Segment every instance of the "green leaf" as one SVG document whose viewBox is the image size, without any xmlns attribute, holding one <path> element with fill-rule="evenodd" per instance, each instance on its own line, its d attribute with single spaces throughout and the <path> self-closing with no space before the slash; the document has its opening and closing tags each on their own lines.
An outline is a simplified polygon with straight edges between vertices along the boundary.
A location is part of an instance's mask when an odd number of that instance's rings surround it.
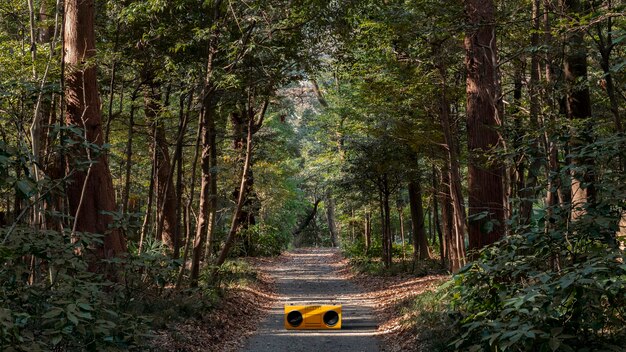
<svg viewBox="0 0 626 352">
<path fill-rule="evenodd" d="M 82 309 L 88 311 L 92 311 L 94 310 L 92 306 L 87 303 L 80 302 L 76 304 L 78 305 L 77 306 Z"/>
<path fill-rule="evenodd" d="M 65 311 L 62 309 L 57 307 L 53 307 L 52 309 L 45 313 L 42 317 L 42 318 L 47 319 L 55 318 Z"/>
<path fill-rule="evenodd" d="M 551 338 L 548 343 L 548 344 L 552 351 L 557 351 L 559 348 L 561 344 L 561 342 L 559 339 L 555 338 Z"/>
<path fill-rule="evenodd" d="M 72 313 L 71 312 L 67 312 L 67 317 L 69 321 L 73 323 L 73 325 L 77 326 L 79 323 L 78 317 Z"/>
</svg>

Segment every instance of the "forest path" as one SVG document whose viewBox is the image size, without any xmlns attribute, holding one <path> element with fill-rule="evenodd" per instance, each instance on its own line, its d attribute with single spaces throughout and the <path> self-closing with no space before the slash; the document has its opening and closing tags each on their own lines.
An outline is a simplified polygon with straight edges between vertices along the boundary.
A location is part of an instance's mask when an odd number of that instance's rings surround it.
<svg viewBox="0 0 626 352">
<path fill-rule="evenodd" d="M 347 279 L 347 267 L 338 249 L 309 248 L 296 250 L 284 254 L 285 260 L 261 269 L 273 277 L 279 298 L 267 317 L 245 344 L 243 351 L 250 352 L 311 351 L 347 351 L 362 352 L 379 351 L 379 343 L 376 337 L 377 325 L 373 310 L 374 301 L 365 297 L 361 289 Z M 284 304 L 342 304 L 342 330 L 286 330 L 283 325 Z"/>
</svg>

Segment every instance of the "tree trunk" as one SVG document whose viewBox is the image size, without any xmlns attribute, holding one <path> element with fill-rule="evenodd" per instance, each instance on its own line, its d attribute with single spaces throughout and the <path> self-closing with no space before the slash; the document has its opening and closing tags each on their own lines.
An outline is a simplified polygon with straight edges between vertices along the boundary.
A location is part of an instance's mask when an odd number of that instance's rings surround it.
<svg viewBox="0 0 626 352">
<path fill-rule="evenodd" d="M 239 154 L 239 163 L 243 165 L 245 157 L 245 152 L 247 129 L 249 119 L 254 119 L 254 115 L 251 107 L 246 106 L 241 113 L 231 113 L 231 120 L 233 127 L 233 149 Z M 245 189 L 246 197 L 241 211 L 237 220 L 241 230 L 244 230 L 256 224 L 255 210 L 255 205 L 257 201 L 254 189 L 254 176 L 251 163 L 249 171 L 246 176 L 245 185 Z M 247 255 L 254 255 L 254 239 L 250 236 L 243 237 L 243 248 Z M 237 199 L 239 190 L 237 188 L 233 193 L 235 200 Z M 256 132 L 252 131 L 253 135 Z M 252 158 L 250 162 L 252 163 Z"/>
<path fill-rule="evenodd" d="M 449 188 L 445 192 L 446 197 L 449 197 L 451 209 L 448 213 L 446 204 L 442 210 L 442 215 L 444 223 L 450 219 L 452 222 L 449 227 L 444 226 L 446 235 L 444 240 L 448 248 L 446 253 L 450 262 L 450 269 L 454 272 L 462 267 L 465 263 L 465 210 L 461 184 L 461 179 L 459 157 L 459 147 L 457 143 L 458 136 L 455 135 L 450 115 L 450 105 L 447 94 L 446 68 L 442 65 L 438 65 L 441 81 L 441 85 L 439 97 L 439 115 L 446 145 L 447 156 L 446 161 L 447 165 L 442 173 L 442 177 L 445 177 L 445 182 L 442 182 L 443 186 Z M 445 213 L 449 218 L 443 215 Z"/>
<path fill-rule="evenodd" d="M 252 151 L 252 140 L 254 125 L 254 119 L 251 119 L 248 124 L 248 131 L 246 141 L 246 151 L 239 190 L 239 194 L 234 212 L 232 218 L 231 226 L 221 251 L 216 261 L 216 267 L 221 266 L 225 261 L 233 244 L 234 244 L 236 236 L 240 229 L 241 224 L 238 221 L 247 196 L 245 191 L 246 185 L 247 174 L 249 170 Z M 214 278 L 217 274 L 217 268 L 213 273 Z"/>
<path fill-rule="evenodd" d="M 311 211 L 304 219 L 298 227 L 292 234 L 294 237 L 299 235 L 302 231 L 304 231 L 315 217 L 317 213 L 319 203 L 321 202 L 321 199 L 316 199 L 313 204 L 313 208 Z"/>
<path fill-rule="evenodd" d="M 498 103 L 496 94 L 499 90 L 496 75 L 497 56 L 496 45 L 494 5 L 492 0 L 465 0 L 466 13 L 470 27 L 465 38 L 467 82 L 466 88 L 467 96 L 467 117 L 469 160 L 468 172 L 469 176 L 469 215 L 471 219 L 469 225 L 469 249 L 477 250 L 498 240 L 504 235 L 504 209 L 503 168 L 499 162 L 488 161 L 487 154 L 500 146 L 500 136 L 497 129 L 501 124 L 501 118 L 498 114 Z"/>
<path fill-rule="evenodd" d="M 214 97 L 215 88 L 211 79 L 211 75 L 213 55 L 211 53 L 208 60 L 207 78 L 205 85 L 202 110 L 200 116 L 201 133 L 202 137 L 201 168 L 201 181 L 200 202 L 196 232 L 193 247 L 192 265 L 190 274 L 192 287 L 197 286 L 197 282 L 199 275 L 200 264 L 205 246 L 206 237 L 211 223 L 211 195 L 212 183 L 211 160 L 211 150 L 213 146 L 212 139 L 215 134 L 214 127 L 215 104 Z"/>
<path fill-rule="evenodd" d="M 95 55 L 94 13 L 95 5 L 93 0 L 68 0 L 65 2 L 64 57 L 65 73 L 66 123 L 84 129 L 84 136 L 87 142 L 100 146 L 103 144 L 102 120 L 99 100 L 95 65 L 92 61 Z M 118 230 L 108 228 L 112 221 L 112 216 L 102 213 L 116 211 L 113 185 L 106 154 L 96 155 L 93 151 L 77 150 L 78 158 L 68 159 L 67 170 L 76 168 L 71 161 L 89 159 L 96 161 L 88 170 L 75 170 L 71 177 L 72 182 L 67 185 L 67 193 L 71 215 L 75 217 L 75 231 L 105 234 L 102 244 L 96 245 L 95 254 L 96 258 L 110 258 L 126 252 L 126 241 Z"/>
<path fill-rule="evenodd" d="M 175 201 L 176 217 L 174 231 L 174 247 L 173 258 L 178 259 L 180 255 L 181 238 L 182 228 L 181 218 L 183 217 L 182 206 L 182 198 L 183 186 L 182 182 L 183 178 L 183 148 L 184 136 L 186 132 L 193 95 L 191 90 L 187 96 L 181 94 L 179 101 L 179 121 L 178 136 L 173 159 L 176 164 L 176 176 L 175 185 L 176 203 Z M 187 99 L 187 105 L 185 110 L 185 99 Z"/>
<path fill-rule="evenodd" d="M 442 266 L 445 267 L 446 265 L 446 245 L 442 231 L 439 219 L 439 208 L 438 210 L 439 199 L 441 197 L 437 183 L 437 174 L 435 166 L 433 164 L 432 169 L 432 194 L 433 214 L 435 231 L 437 232 L 439 242 L 440 250 L 440 257 Z"/>
<path fill-rule="evenodd" d="M 183 276 L 186 266 L 190 246 L 192 229 L 190 225 L 191 221 L 191 209 L 194 200 L 196 181 L 196 174 L 201 138 L 202 140 L 202 122 L 203 116 L 199 113 L 197 133 L 195 141 L 194 154 L 192 161 L 192 168 L 190 178 L 189 196 L 186 203 L 185 210 L 183 214 L 185 227 L 185 246 L 183 254 L 183 262 L 180 269 L 176 286 L 178 289 L 181 285 Z M 190 274 L 190 287 L 198 287 L 199 269 L 199 257 L 196 265 L 195 274 Z M 198 216 L 196 227 L 199 227 L 200 216 Z M 192 273 L 193 271 L 193 257 L 192 259 Z"/>
<path fill-rule="evenodd" d="M 572 152 L 571 164 L 572 168 L 571 177 L 571 217 L 574 221 L 586 213 L 586 207 L 592 204 L 595 198 L 595 189 L 594 162 L 593 158 L 578 155 L 584 146 L 593 142 L 591 120 L 591 102 L 589 89 L 586 83 L 587 79 L 587 53 L 582 29 L 574 29 L 569 32 L 565 53 L 564 70 L 566 89 L 566 99 L 565 104 L 567 117 L 577 124 L 573 129 L 570 144 Z M 565 0 L 566 11 L 574 14 L 582 12 L 582 6 L 579 0 Z"/>
<path fill-rule="evenodd" d="M 364 234 L 365 249 L 365 253 L 368 253 L 371 246 L 371 213 L 366 207 L 365 213 Z"/>
<path fill-rule="evenodd" d="M 428 246 L 424 224 L 424 220 L 421 185 L 420 185 L 419 180 L 414 180 L 409 183 L 408 187 L 410 208 L 411 212 L 414 254 L 414 260 L 426 259 L 430 259 L 430 252 Z"/>
<path fill-rule="evenodd" d="M 403 205 L 400 199 L 398 199 L 397 205 L 398 219 L 400 227 L 400 237 L 402 248 L 402 256 L 403 264 L 406 260 L 405 245 L 405 238 L 404 217 L 404 203 Z"/>
<path fill-rule="evenodd" d="M 388 181 L 388 177 L 386 174 L 380 177 L 380 195 L 381 219 L 382 241 L 382 247 L 383 251 L 382 258 L 385 268 L 390 268 L 392 263 L 392 257 L 393 249 L 391 225 L 390 208 L 389 200 L 390 194 Z"/>
<path fill-rule="evenodd" d="M 326 194 L 326 214 L 329 231 L 330 238 L 332 247 L 338 247 L 339 243 L 338 242 L 338 237 L 334 211 L 334 201 L 329 190 Z"/>
<path fill-rule="evenodd" d="M 536 198 L 536 193 L 535 189 L 538 183 L 538 178 L 545 156 L 539 151 L 540 139 L 538 135 L 533 141 L 529 155 L 530 157 L 528 173 L 524 187 L 520 193 L 521 202 L 520 207 L 520 223 L 526 225 L 530 223 L 532 216 L 532 210 L 533 204 Z M 540 72 L 540 60 L 538 52 L 533 52 L 531 57 L 530 80 L 528 85 L 530 104 L 530 123 L 531 133 L 540 130 L 539 115 L 541 108 L 539 102 Z M 540 15 L 540 0 L 533 0 L 532 5 L 533 31 L 531 35 L 531 47 L 539 47 Z"/>
<path fill-rule="evenodd" d="M 453 273 L 460 268 L 458 252 L 455 247 L 457 242 L 455 237 L 454 212 L 452 204 L 452 198 L 450 194 L 450 173 L 447 168 L 441 171 L 441 175 L 440 188 L 441 186 L 440 196 L 442 207 L 441 214 L 442 212 L 442 228 L 444 235 L 445 251 L 448 267 Z"/>
<path fill-rule="evenodd" d="M 140 234 L 140 238 L 138 248 L 138 252 L 141 253 L 143 249 L 143 245 L 149 230 L 150 221 L 154 200 L 154 183 L 156 171 L 155 164 L 156 163 L 152 162 L 150 174 L 149 178 L 148 197 L 147 201 L 146 210 L 143 221 Z M 157 159 L 155 155 L 157 149 L 153 149 L 152 158 L 153 161 Z"/>
<path fill-rule="evenodd" d="M 146 82 L 146 90 L 144 93 L 146 119 L 151 123 L 154 130 L 154 137 L 150 147 L 156 150 L 154 154 L 156 158 L 154 162 L 156 170 L 156 177 L 155 188 L 157 211 L 157 225 L 156 238 L 161 241 L 169 248 L 173 250 L 175 246 L 174 242 L 176 222 L 176 198 L 175 191 L 172 179 L 172 168 L 169 151 L 162 119 L 160 117 L 162 107 L 160 103 L 160 95 L 157 84 L 153 77 L 154 73 L 148 72 L 145 78 Z"/>
<path fill-rule="evenodd" d="M 122 211 L 124 214 L 128 212 L 128 206 L 130 194 L 130 182 L 132 167 L 132 157 L 133 153 L 132 148 L 133 144 L 134 128 L 135 102 L 136 96 L 137 95 L 133 94 L 131 101 L 130 113 L 128 125 L 127 140 L 125 156 L 126 156 L 125 163 L 125 182 L 123 190 L 122 199 Z"/>
</svg>

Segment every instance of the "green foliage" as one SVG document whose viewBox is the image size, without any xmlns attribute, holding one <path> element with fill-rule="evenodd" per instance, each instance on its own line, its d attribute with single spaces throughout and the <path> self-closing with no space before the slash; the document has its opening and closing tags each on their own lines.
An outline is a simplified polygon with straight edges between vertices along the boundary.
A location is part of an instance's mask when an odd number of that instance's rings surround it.
<svg viewBox="0 0 626 352">
<path fill-rule="evenodd" d="M 147 318 L 120 310 L 126 288 L 87 270 L 89 265 L 84 256 L 77 253 L 88 251 L 91 245 L 100 242 L 100 236 L 81 234 L 72 240 L 66 235 L 51 230 L 38 235 L 27 229 L 18 228 L 11 236 L 10 240 L 1 247 L 0 294 L 2 325 L 0 345 L 4 351 L 40 351 L 58 348 L 68 350 L 137 349 L 148 332 Z M 41 260 L 39 265 L 46 269 L 47 277 L 38 275 L 29 258 Z"/>
<path fill-rule="evenodd" d="M 427 291 L 415 297 L 411 306 L 406 309 L 409 314 L 414 314 L 411 318 L 411 322 L 414 326 L 414 331 L 416 336 L 416 340 L 422 350 L 436 352 L 445 351 L 449 351 L 450 347 L 448 342 L 451 336 L 456 336 L 459 332 L 458 326 L 456 325 L 455 316 L 449 309 L 449 297 L 446 286 L 434 291 Z"/>
<path fill-rule="evenodd" d="M 454 343 L 456 348 L 521 351 L 578 351 L 598 349 L 611 350 L 621 350 L 626 332 L 623 327 L 624 309 L 626 302 L 626 268 L 624 255 L 605 248 L 592 251 L 570 264 L 559 263 L 563 253 L 557 253 L 553 256 L 540 254 L 542 250 L 549 254 L 554 251 L 554 244 L 537 236 L 511 236 L 497 246 L 484 250 L 479 260 L 467 267 L 455 277 L 454 305 L 463 315 L 461 328 L 463 332 Z M 551 270 L 545 266 L 549 265 L 562 266 L 560 270 Z"/>
<path fill-rule="evenodd" d="M 212 288 L 171 292 L 180 263 L 167 257 L 160 247 L 154 246 L 140 255 L 130 255 L 124 258 L 114 258 L 101 263 L 107 275 L 97 274 L 87 269 L 95 265 L 88 252 L 93 245 L 101 242 L 101 236 L 83 233 L 71 238 L 68 234 L 52 231 L 36 233 L 27 228 L 18 227 L 13 232 L 6 243 L 0 247 L 0 348 L 4 351 L 44 351 L 57 349 L 94 351 L 107 350 L 142 350 L 150 336 L 151 329 L 164 327 L 171 322 L 184 317 L 200 318 L 217 300 L 216 291 Z M 3 228 L 0 232 L 3 239 L 7 230 Z M 32 267 L 33 262 L 40 263 Z"/>
<path fill-rule="evenodd" d="M 513 220 L 510 235 L 497 244 L 483 250 L 476 262 L 469 264 L 455 276 L 451 290 L 453 308 L 461 314 L 460 333 L 452 344 L 456 349 L 482 351 L 621 351 L 625 348 L 626 330 L 624 326 L 626 299 L 626 258 L 616 236 L 622 216 L 626 191 L 617 161 L 624 157 L 624 137 L 620 135 L 598 136 L 596 141 L 571 150 L 568 156 L 577 160 L 592 160 L 595 165 L 585 164 L 571 165 L 550 176 L 555 179 L 569 181 L 572 175 L 604 165 L 603 171 L 595 173 L 594 188 L 597 196 L 581 204 L 560 204 L 536 210 L 530 225 L 521 225 Z M 575 220 L 570 217 L 575 209 L 579 215 Z"/>
<path fill-rule="evenodd" d="M 240 232 L 240 236 L 242 239 L 247 237 L 249 242 L 253 244 L 254 248 L 253 251 L 255 255 L 262 256 L 273 256 L 280 255 L 281 251 L 285 249 L 291 239 L 288 233 L 278 231 L 278 229 L 268 225 L 257 224 Z"/>
<path fill-rule="evenodd" d="M 236 259 L 225 262 L 218 270 L 219 274 L 220 284 L 223 284 L 227 286 L 240 285 L 248 283 L 256 280 L 257 276 L 256 272 L 249 262 L 240 259 Z M 207 282 L 211 282 L 211 277 L 213 274 L 214 267 L 208 267 L 203 270 L 202 277 L 203 281 Z"/>
</svg>

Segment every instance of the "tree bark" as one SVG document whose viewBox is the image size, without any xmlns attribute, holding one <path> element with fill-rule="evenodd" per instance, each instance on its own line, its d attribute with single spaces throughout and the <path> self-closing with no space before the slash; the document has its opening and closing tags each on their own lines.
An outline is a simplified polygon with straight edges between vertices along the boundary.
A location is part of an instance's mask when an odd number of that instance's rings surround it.
<svg viewBox="0 0 626 352">
<path fill-rule="evenodd" d="M 498 115 L 498 89 L 496 68 L 497 62 L 494 5 L 492 0 L 465 0 L 466 15 L 470 26 L 465 38 L 467 82 L 466 86 L 467 98 L 467 117 L 469 160 L 468 172 L 469 196 L 469 248 L 474 251 L 499 240 L 504 234 L 504 207 L 503 168 L 500 162 L 487 160 L 487 154 L 499 146 L 501 139 L 497 129 L 501 124 L 501 119 Z"/>
<path fill-rule="evenodd" d="M 93 61 L 95 54 L 95 43 L 94 20 L 95 5 L 93 0 L 66 0 L 65 6 L 64 50 L 66 113 L 66 123 L 83 129 L 86 141 L 101 147 L 103 143 L 102 118 L 100 108 L 95 65 Z M 91 158 L 95 163 L 87 170 L 75 170 L 67 187 L 67 193 L 71 215 L 75 216 L 75 231 L 104 234 L 103 242 L 95 247 L 95 257 L 100 258 L 110 258 L 126 252 L 126 240 L 117 229 L 109 229 L 113 217 L 102 212 L 116 212 L 113 184 L 106 154 L 102 153 L 98 154 L 93 151 L 77 150 L 78 157 L 71 160 Z M 69 158 L 67 164 L 68 172 L 75 167 Z"/>
<path fill-rule="evenodd" d="M 247 129 L 249 119 L 254 119 L 254 114 L 251 106 L 246 105 L 241 113 L 235 113 L 231 114 L 231 120 L 233 127 L 233 148 L 239 155 L 239 163 L 243 165 L 245 157 L 245 152 Z M 245 185 L 245 191 L 246 197 L 241 211 L 237 220 L 240 230 L 244 230 L 256 224 L 255 207 L 258 200 L 254 188 L 254 174 L 251 163 L 249 171 L 246 176 Z M 243 248 L 247 255 L 254 255 L 254 239 L 250 236 L 243 237 Z M 235 199 L 237 199 L 239 190 L 237 188 L 233 193 Z M 252 134 L 254 135 L 255 131 L 253 129 Z"/>
<path fill-rule="evenodd" d="M 433 214 L 435 231 L 437 232 L 440 249 L 440 256 L 442 267 L 446 267 L 446 244 L 442 230 L 439 218 L 439 209 L 438 204 L 441 197 L 437 183 L 437 174 L 435 166 L 433 164 L 432 169 L 432 194 Z"/>
<path fill-rule="evenodd" d="M 385 268 L 390 268 L 392 263 L 392 256 L 393 248 L 392 243 L 391 226 L 390 205 L 389 203 L 390 193 L 388 181 L 388 176 L 385 174 L 379 177 L 380 197 L 381 224 L 382 240 L 382 258 Z"/>
<path fill-rule="evenodd" d="M 196 232 L 193 246 L 191 271 L 190 278 L 192 287 L 197 286 L 197 282 L 199 277 L 200 263 L 205 247 L 205 243 L 209 229 L 214 227 L 212 225 L 214 219 L 211 199 L 212 195 L 212 183 L 214 178 L 211 168 L 211 154 L 215 146 L 215 98 L 216 89 L 212 79 L 214 55 L 216 51 L 217 37 L 217 33 L 211 40 L 209 47 L 210 52 L 207 62 L 207 70 L 203 92 L 203 106 L 201 111 L 199 120 L 202 139 L 201 164 L 201 181 L 200 202 Z"/>
<path fill-rule="evenodd" d="M 371 246 L 371 213 L 366 207 L 365 214 L 364 233 L 365 251 L 366 255 L 368 253 Z"/>
<path fill-rule="evenodd" d="M 419 180 L 414 180 L 409 183 L 408 187 L 410 208 L 411 212 L 412 227 L 414 254 L 413 252 L 414 260 L 430 259 L 430 253 L 426 236 L 424 221 L 424 216 L 422 198 L 422 189 Z"/>
</svg>

